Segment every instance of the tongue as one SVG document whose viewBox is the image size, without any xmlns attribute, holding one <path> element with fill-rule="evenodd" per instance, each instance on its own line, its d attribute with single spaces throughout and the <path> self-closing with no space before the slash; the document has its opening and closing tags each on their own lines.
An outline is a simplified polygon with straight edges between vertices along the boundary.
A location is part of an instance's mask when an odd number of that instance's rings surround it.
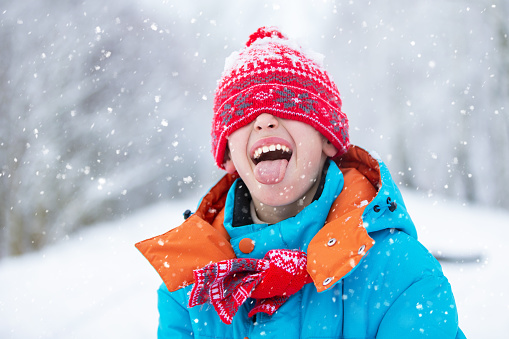
<svg viewBox="0 0 509 339">
<path fill-rule="evenodd" d="M 280 182 L 284 178 L 288 164 L 288 161 L 285 159 L 279 159 L 277 160 L 270 160 L 262 161 L 255 166 L 254 174 L 257 181 L 263 184 L 274 184 Z"/>
</svg>

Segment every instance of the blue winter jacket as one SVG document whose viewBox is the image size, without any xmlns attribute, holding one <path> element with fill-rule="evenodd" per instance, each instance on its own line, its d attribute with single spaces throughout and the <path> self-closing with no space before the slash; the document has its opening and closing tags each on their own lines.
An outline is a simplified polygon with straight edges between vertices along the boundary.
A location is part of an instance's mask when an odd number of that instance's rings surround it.
<svg viewBox="0 0 509 339">
<path fill-rule="evenodd" d="M 136 245 L 162 276 L 164 281 L 158 292 L 158 305 L 160 316 L 158 338 L 346 338 L 350 339 L 437 338 L 465 338 L 458 326 L 457 311 L 451 287 L 438 262 L 417 240 L 416 230 L 407 212 L 401 195 L 386 167 L 380 160 L 357 147 L 352 147 L 345 157 L 330 164 L 321 196 L 294 217 L 273 225 L 256 224 L 234 227 L 232 221 L 237 181 L 227 184 L 231 187 L 218 195 L 217 189 L 204 198 L 197 212 L 202 211 L 197 228 L 189 233 L 179 228 Z M 178 266 L 179 258 L 193 254 L 184 249 L 208 242 L 221 243 L 220 251 L 227 252 L 226 257 L 262 258 L 268 250 L 285 248 L 305 250 L 308 255 L 308 272 L 315 282 L 306 285 L 270 316 L 261 312 L 249 319 L 248 313 L 255 303 L 247 302 L 241 306 L 231 325 L 222 323 L 213 307 L 206 305 L 188 308 L 188 298 L 192 285 L 191 279 L 184 280 L 178 273 L 189 270 L 189 264 Z M 213 213 L 214 220 L 219 219 L 229 238 L 229 245 L 225 246 L 213 235 L 199 236 L 200 231 L 212 220 L 206 213 Z M 239 242 L 245 238 L 253 239 L 255 247 L 250 254 L 239 251 Z M 210 261 L 219 261 L 223 255 L 210 250 Z M 203 263 L 193 263 L 197 268 Z M 178 248 L 169 252 L 168 247 Z"/>
</svg>

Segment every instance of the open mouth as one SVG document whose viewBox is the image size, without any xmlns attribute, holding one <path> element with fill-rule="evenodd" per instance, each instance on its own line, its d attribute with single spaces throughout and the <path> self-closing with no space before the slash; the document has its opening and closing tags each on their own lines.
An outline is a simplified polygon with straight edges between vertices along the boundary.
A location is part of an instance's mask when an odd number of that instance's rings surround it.
<svg viewBox="0 0 509 339">
<path fill-rule="evenodd" d="M 252 160 L 255 165 L 263 161 L 280 160 L 285 160 L 289 161 L 292 155 L 292 150 L 287 146 L 279 144 L 272 144 L 270 145 L 265 145 L 256 149 L 255 150 L 252 156 Z"/>
</svg>

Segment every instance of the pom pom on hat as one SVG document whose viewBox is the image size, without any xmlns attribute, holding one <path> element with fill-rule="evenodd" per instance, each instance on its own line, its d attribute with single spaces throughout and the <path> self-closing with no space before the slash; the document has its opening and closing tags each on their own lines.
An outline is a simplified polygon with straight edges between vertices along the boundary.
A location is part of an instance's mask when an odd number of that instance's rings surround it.
<svg viewBox="0 0 509 339">
<path fill-rule="evenodd" d="M 244 49 L 231 55 L 226 61 L 225 71 L 219 81 L 214 100 L 214 114 L 212 128 L 212 151 L 217 165 L 224 169 L 224 157 L 228 136 L 236 130 L 250 123 L 260 114 L 268 113 L 281 118 L 301 121 L 312 126 L 329 140 L 338 150 L 337 156 L 345 153 L 349 146 L 348 121 L 346 116 L 341 110 L 341 101 L 339 91 L 327 73 L 317 61 L 312 59 L 309 53 L 304 53 L 301 47 L 288 39 L 276 27 L 261 27 L 251 35 Z"/>
<path fill-rule="evenodd" d="M 281 39 L 288 39 L 275 27 L 260 27 L 256 32 L 250 35 L 249 39 L 246 44 L 246 48 L 252 45 L 252 43 L 259 39 L 268 38 L 277 37 Z"/>
</svg>

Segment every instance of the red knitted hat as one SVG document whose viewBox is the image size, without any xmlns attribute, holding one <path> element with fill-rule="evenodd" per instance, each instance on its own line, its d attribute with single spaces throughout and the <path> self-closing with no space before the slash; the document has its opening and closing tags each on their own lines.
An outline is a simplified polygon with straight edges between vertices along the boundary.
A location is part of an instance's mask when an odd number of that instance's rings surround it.
<svg viewBox="0 0 509 339">
<path fill-rule="evenodd" d="M 226 61 L 225 69 L 219 82 L 214 101 L 214 114 L 212 128 L 212 151 L 218 167 L 222 168 L 228 136 L 236 130 L 250 123 L 260 114 L 268 113 L 281 118 L 302 121 L 312 126 L 329 140 L 338 150 L 338 155 L 344 154 L 349 146 L 348 121 L 346 116 L 341 110 L 342 104 L 339 91 L 321 65 L 304 53 L 301 47 L 286 38 L 276 27 L 263 27 L 250 36 L 245 49 L 231 55 Z"/>
</svg>

